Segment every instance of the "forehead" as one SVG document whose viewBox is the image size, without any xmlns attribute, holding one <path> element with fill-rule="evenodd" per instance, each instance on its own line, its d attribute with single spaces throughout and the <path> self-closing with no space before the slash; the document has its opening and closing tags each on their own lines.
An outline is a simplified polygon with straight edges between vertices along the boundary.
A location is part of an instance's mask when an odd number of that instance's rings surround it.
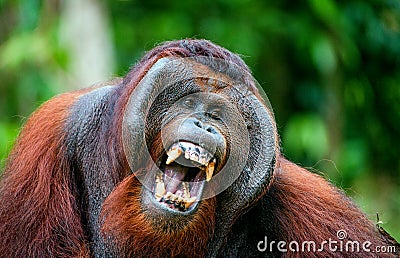
<svg viewBox="0 0 400 258">
<path fill-rule="evenodd" d="M 210 57 L 189 57 L 185 58 L 179 57 L 165 57 L 158 60 L 148 71 L 139 85 L 144 83 L 143 88 L 150 87 L 151 91 L 149 93 L 152 99 L 157 98 L 159 105 L 166 105 L 181 98 L 186 95 L 189 95 L 196 92 L 211 92 L 223 95 L 243 108 L 246 109 L 250 102 L 255 101 L 262 103 L 266 108 L 272 112 L 268 99 L 261 88 L 249 72 L 233 63 L 226 60 Z"/>
<path fill-rule="evenodd" d="M 246 78 L 254 78 L 247 71 L 230 62 L 222 59 L 207 57 L 195 57 L 191 58 L 171 57 L 166 57 L 158 60 L 151 68 L 148 72 L 148 74 L 157 74 L 157 77 L 165 79 L 171 84 L 182 82 L 191 81 L 201 88 L 202 91 L 217 91 L 224 88 L 242 84 L 251 87 L 251 85 L 246 85 Z"/>
<path fill-rule="evenodd" d="M 181 101 L 191 100 L 189 101 L 199 102 L 210 105 L 227 105 L 231 103 L 231 99 L 224 94 L 212 92 L 197 92 L 181 97 Z"/>
</svg>

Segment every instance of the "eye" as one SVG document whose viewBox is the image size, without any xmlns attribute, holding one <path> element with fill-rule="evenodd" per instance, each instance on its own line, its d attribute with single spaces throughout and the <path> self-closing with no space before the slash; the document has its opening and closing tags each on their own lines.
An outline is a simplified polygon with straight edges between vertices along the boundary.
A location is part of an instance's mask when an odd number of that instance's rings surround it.
<svg viewBox="0 0 400 258">
<path fill-rule="evenodd" d="M 185 106 L 189 107 L 190 108 L 194 106 L 194 101 L 193 97 L 187 97 L 183 102 Z"/>
<path fill-rule="evenodd" d="M 212 110 L 209 114 L 210 117 L 217 120 L 220 120 L 221 118 L 220 110 Z"/>
</svg>

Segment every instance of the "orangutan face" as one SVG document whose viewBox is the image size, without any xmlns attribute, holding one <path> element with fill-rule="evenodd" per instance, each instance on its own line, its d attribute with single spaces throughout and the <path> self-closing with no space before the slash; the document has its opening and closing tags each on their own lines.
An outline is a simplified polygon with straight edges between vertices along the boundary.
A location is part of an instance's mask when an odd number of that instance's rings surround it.
<svg viewBox="0 0 400 258">
<path fill-rule="evenodd" d="M 136 173 L 137 178 L 142 182 L 141 197 L 142 210 L 148 211 L 148 216 L 156 221 L 158 227 L 163 228 L 180 225 L 191 222 L 209 199 L 229 188 L 240 175 L 244 169 L 248 170 L 257 163 L 260 150 L 270 148 L 268 167 L 273 159 L 274 151 L 273 124 L 269 123 L 270 115 L 262 99 L 250 90 L 240 79 L 240 71 L 232 69 L 218 71 L 209 60 L 203 62 L 161 59 L 157 62 L 138 86 L 133 95 L 125 120 L 137 132 L 143 129 L 144 135 L 143 143 L 147 146 L 148 156 L 143 157 L 133 150 L 132 146 L 137 146 L 137 142 L 132 140 L 132 130 L 127 130 L 125 145 L 127 156 L 132 166 L 143 167 L 141 160 L 145 163 L 146 170 Z M 130 115 L 139 109 L 145 109 L 146 116 L 142 118 L 144 127 L 137 130 Z M 138 104 L 137 99 L 142 93 L 148 97 Z M 251 191 L 244 188 L 237 191 L 246 194 Z M 269 133 L 269 138 L 262 139 L 260 135 Z M 264 131 L 260 130 L 265 123 L 270 127 L 263 127 Z M 259 116 L 262 111 L 265 117 Z"/>
</svg>

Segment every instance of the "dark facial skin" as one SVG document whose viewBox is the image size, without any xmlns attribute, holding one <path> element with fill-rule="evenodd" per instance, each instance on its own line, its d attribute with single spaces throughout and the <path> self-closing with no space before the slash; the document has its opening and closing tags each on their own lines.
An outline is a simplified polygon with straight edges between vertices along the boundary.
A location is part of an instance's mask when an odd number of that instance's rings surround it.
<svg viewBox="0 0 400 258">
<path fill-rule="evenodd" d="M 227 234 L 235 217 L 262 193 L 263 186 L 268 184 L 273 166 L 275 153 L 275 133 L 270 113 L 258 93 L 241 80 L 243 73 L 234 66 L 205 58 L 198 62 L 191 59 L 179 60 L 160 59 L 147 74 L 132 94 L 125 111 L 124 138 L 125 153 L 136 176 L 140 181 L 139 200 L 140 208 L 154 231 L 170 234 L 186 234 L 188 228 L 203 230 L 202 224 L 206 228 L 214 228 L 213 224 L 217 222 L 218 232 L 222 235 Z M 192 158 L 188 159 L 184 150 L 172 163 L 167 163 L 171 149 L 182 143 L 186 151 L 188 146 L 198 149 L 197 154 L 207 152 L 212 157 L 208 161 L 199 165 Z M 196 197 L 196 201 L 188 206 L 177 206 L 165 197 L 170 192 L 179 196 L 183 189 L 184 182 L 189 184 L 190 198 Z M 208 165 L 215 159 L 213 174 L 208 182 L 206 177 Z M 216 235 L 215 243 L 219 242 L 220 237 Z M 141 151 L 144 146 L 146 151 Z"/>
<path fill-rule="evenodd" d="M 163 144 L 165 148 L 180 140 L 189 141 L 194 143 L 208 150 L 218 158 L 222 162 L 227 152 L 228 134 L 228 128 L 233 115 L 232 105 L 224 98 L 214 93 L 196 93 L 184 97 L 178 100 L 168 111 L 163 120 L 162 132 Z"/>
<path fill-rule="evenodd" d="M 154 175 L 166 170 L 166 153 L 172 145 L 183 142 L 192 144 L 207 152 L 212 155 L 212 160 L 215 160 L 215 168 L 213 176 L 217 175 L 219 171 L 223 168 L 230 154 L 230 147 L 232 144 L 230 136 L 232 133 L 237 138 L 245 138 L 246 131 L 239 130 L 238 119 L 238 111 L 229 98 L 220 93 L 204 92 L 198 92 L 184 96 L 173 103 L 167 111 L 162 114 L 161 132 L 162 146 L 157 146 L 163 149 L 156 152 L 161 153 L 153 157 L 157 164 L 158 168 L 153 167 L 154 174 L 149 172 L 148 180 L 150 187 L 154 184 Z M 170 209 L 161 204 L 154 198 L 155 188 L 143 191 L 142 204 L 152 210 L 152 216 L 161 215 L 164 220 L 166 218 L 171 219 L 178 217 L 185 216 L 185 220 L 195 214 L 201 205 L 201 199 L 203 191 L 212 192 L 211 188 L 215 188 L 218 183 L 224 176 L 216 180 L 212 179 L 206 182 L 205 178 L 206 176 L 205 171 L 201 171 L 197 168 L 198 164 L 189 159 L 182 158 L 186 155 L 182 154 L 168 169 L 172 178 L 185 168 L 191 168 L 187 173 L 198 174 L 198 179 L 193 179 L 194 175 L 186 175 L 186 179 L 180 181 L 200 181 L 197 187 L 191 185 L 192 196 L 196 192 L 197 201 L 190 209 L 178 211 L 174 209 Z M 168 181 L 167 177 L 163 176 L 166 186 Z M 223 173 L 229 173 L 228 169 Z M 233 175 L 225 174 L 228 177 Z"/>
</svg>

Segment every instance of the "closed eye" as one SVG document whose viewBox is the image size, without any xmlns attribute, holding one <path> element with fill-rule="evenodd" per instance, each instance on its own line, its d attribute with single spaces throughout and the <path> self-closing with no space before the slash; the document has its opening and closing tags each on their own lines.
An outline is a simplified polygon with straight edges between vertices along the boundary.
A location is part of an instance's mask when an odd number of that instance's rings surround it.
<svg viewBox="0 0 400 258">
<path fill-rule="evenodd" d="M 191 108 L 194 106 L 194 99 L 191 97 L 187 97 L 183 102 L 186 107 Z"/>
<path fill-rule="evenodd" d="M 214 110 L 205 114 L 207 115 L 207 116 L 212 118 L 213 119 L 217 120 L 221 120 L 221 114 L 219 110 Z"/>
</svg>

